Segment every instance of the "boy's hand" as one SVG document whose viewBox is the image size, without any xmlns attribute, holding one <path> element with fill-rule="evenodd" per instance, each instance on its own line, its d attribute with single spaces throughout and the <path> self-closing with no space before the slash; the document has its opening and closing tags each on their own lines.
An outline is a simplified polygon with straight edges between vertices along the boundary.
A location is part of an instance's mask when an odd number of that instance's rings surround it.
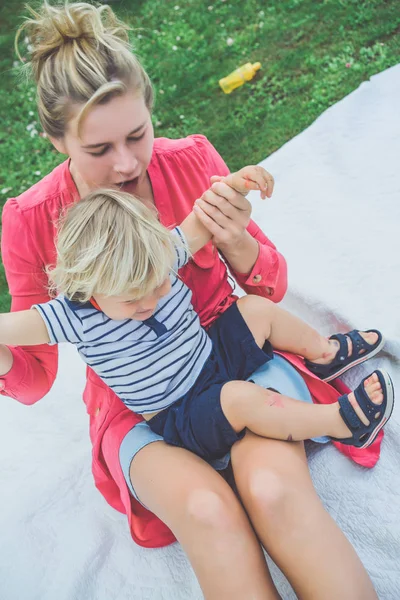
<svg viewBox="0 0 400 600">
<path fill-rule="evenodd" d="M 262 199 L 264 199 L 271 196 L 273 188 L 273 178 L 265 169 L 259 166 L 246 166 L 238 171 L 227 176 L 221 180 L 226 183 L 241 194 L 247 195 L 250 190 L 259 190 Z"/>
</svg>

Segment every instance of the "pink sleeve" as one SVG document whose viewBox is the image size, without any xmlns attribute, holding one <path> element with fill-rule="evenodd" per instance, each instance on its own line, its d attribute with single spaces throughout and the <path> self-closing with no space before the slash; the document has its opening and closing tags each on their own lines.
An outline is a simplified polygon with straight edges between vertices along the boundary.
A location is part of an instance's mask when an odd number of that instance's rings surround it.
<svg viewBox="0 0 400 600">
<path fill-rule="evenodd" d="M 208 176 L 209 178 L 214 175 L 223 176 L 229 175 L 230 171 L 228 167 L 221 156 L 213 145 L 209 141 L 205 136 L 199 134 L 191 136 L 196 142 L 196 144 L 203 158 L 206 162 L 208 169 Z"/>
<path fill-rule="evenodd" d="M 230 265 L 229 266 L 231 272 L 237 282 L 244 291 L 249 294 L 253 294 L 268 298 L 275 302 L 280 302 L 284 296 L 287 290 L 287 266 L 285 258 L 277 250 L 275 246 L 265 235 L 252 219 L 247 227 L 247 231 L 258 241 L 259 249 L 258 257 L 250 273 L 246 274 L 241 274 L 234 271 Z"/>
<path fill-rule="evenodd" d="M 28 226 L 16 200 L 10 198 L 4 207 L 2 218 L 2 258 L 9 287 L 12 298 L 12 311 L 25 310 L 30 308 L 33 304 L 46 302 L 49 298 L 46 292 L 47 277 L 44 272 L 42 261 L 39 256 Z M 10 371 L 0 378 L 2 386 L 2 394 L 13 398 L 25 404 L 33 404 L 44 396 L 50 389 L 55 379 L 58 361 L 58 355 L 57 346 L 42 345 L 34 347 L 9 347 L 13 355 L 14 362 Z"/>
<path fill-rule="evenodd" d="M 248 274 L 242 274 L 238 273 L 229 265 L 230 271 L 241 288 L 250 294 L 254 294 L 268 298 L 275 302 L 281 301 L 287 290 L 287 266 L 285 258 L 277 250 L 275 246 L 265 235 L 262 230 L 258 227 L 254 221 L 250 221 L 247 230 L 258 242 L 259 248 L 259 254 L 251 272 Z M 193 136 L 196 140 L 197 144 L 201 146 L 204 153 L 207 153 L 209 160 L 209 174 L 223 176 L 228 174 L 229 170 L 226 164 L 215 148 L 212 145 L 204 136 Z"/>
</svg>

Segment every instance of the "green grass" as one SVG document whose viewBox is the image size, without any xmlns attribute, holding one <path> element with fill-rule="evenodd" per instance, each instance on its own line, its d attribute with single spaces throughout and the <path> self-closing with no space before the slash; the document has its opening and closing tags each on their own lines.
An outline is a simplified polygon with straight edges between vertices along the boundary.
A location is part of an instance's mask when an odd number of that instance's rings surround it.
<svg viewBox="0 0 400 600">
<path fill-rule="evenodd" d="M 112 5 L 118 14 L 135 28 L 133 39 L 137 51 L 154 82 L 157 97 L 154 113 L 156 135 L 175 138 L 194 133 L 206 134 L 223 156 L 231 169 L 260 161 L 313 122 L 322 111 L 349 93 L 374 74 L 400 62 L 400 13 L 397 0 L 271 0 L 267 2 L 252 0 L 209 0 L 209 5 L 200 0 L 120 0 Z M 12 37 L 24 13 L 23 0 L 9 0 L 0 10 L 0 65 L 1 79 L 0 104 L 0 202 L 23 191 L 47 173 L 64 158 L 52 150 L 48 141 L 41 137 L 35 107 L 34 87 L 17 80 Z M 253 81 L 226 95 L 219 89 L 218 80 L 247 61 L 261 61 L 262 69 Z M 8 308 L 8 297 L 4 278 L 0 273 L 0 310 Z M 233 40 L 232 46 L 227 44 L 228 37 Z"/>
</svg>

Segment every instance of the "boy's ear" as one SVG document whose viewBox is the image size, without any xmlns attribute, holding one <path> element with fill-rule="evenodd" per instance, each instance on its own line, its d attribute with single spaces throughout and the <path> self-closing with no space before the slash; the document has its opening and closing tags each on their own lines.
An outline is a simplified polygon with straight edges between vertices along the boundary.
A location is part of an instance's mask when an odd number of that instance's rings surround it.
<svg viewBox="0 0 400 600">
<path fill-rule="evenodd" d="M 56 138 L 49 136 L 50 141 L 57 151 L 63 154 L 68 154 L 63 138 Z"/>
</svg>

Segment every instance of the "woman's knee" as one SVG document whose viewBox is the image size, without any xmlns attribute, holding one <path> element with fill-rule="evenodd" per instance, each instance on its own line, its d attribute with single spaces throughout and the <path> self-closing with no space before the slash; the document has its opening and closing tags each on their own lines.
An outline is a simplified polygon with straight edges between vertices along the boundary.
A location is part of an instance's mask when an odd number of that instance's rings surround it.
<svg viewBox="0 0 400 600">
<path fill-rule="evenodd" d="M 249 504 L 252 510 L 262 513 L 264 517 L 273 520 L 277 519 L 280 520 L 286 516 L 290 516 L 291 512 L 291 507 L 295 505 L 299 491 L 295 487 L 292 482 L 288 481 L 286 477 L 274 471 L 267 468 L 259 468 L 249 475 L 248 481 L 247 500 L 246 504 Z"/>
<path fill-rule="evenodd" d="M 303 444 L 299 442 L 290 443 L 262 438 L 248 431 L 245 438 L 234 446 L 232 450 L 232 463 L 238 491 L 247 511 L 250 516 L 256 515 L 265 520 L 267 518 L 271 524 L 306 511 L 318 498 L 310 476 Z"/>
<path fill-rule="evenodd" d="M 194 525 L 198 525 L 225 532 L 242 527 L 244 513 L 240 504 L 230 488 L 226 491 L 220 492 L 215 490 L 200 488 L 191 491 L 186 500 L 185 506 L 186 518 Z"/>
<path fill-rule="evenodd" d="M 243 522 L 244 510 L 232 490 L 220 475 L 208 465 L 187 451 L 167 445 L 163 442 L 155 442 L 143 448 L 131 463 L 130 478 L 135 491 L 142 502 L 175 532 L 183 527 L 199 525 L 217 529 L 238 527 Z"/>
</svg>

